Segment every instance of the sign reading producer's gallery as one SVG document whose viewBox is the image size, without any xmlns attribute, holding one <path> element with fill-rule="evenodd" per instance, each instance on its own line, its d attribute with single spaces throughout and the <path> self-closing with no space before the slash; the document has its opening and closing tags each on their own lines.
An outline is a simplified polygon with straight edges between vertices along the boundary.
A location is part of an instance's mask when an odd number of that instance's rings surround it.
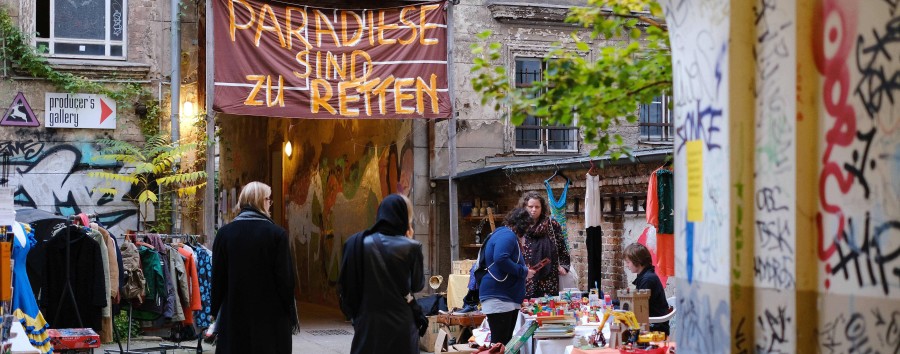
<svg viewBox="0 0 900 354">
<path fill-rule="evenodd" d="M 90 94 L 48 93 L 45 96 L 45 113 L 44 126 L 48 128 L 79 128 L 102 129 L 116 129 L 116 102 L 104 95 Z"/>
</svg>

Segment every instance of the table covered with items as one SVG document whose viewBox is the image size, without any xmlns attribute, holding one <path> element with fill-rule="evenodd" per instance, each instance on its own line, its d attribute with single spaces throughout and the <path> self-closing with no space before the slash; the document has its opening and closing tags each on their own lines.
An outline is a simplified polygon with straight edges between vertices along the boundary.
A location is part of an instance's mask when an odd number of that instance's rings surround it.
<svg viewBox="0 0 900 354">
<path fill-rule="evenodd" d="M 507 353 L 542 354 L 574 353 L 581 354 L 633 353 L 638 354 L 661 354 L 674 353 L 674 345 L 663 332 L 648 331 L 649 320 L 646 316 L 635 316 L 635 312 L 615 309 L 609 299 L 600 299 L 597 294 L 584 294 L 577 290 L 567 290 L 558 296 L 528 299 L 522 305 L 510 342 L 506 344 Z M 474 329 L 470 341 L 475 345 L 483 345 L 490 342 L 490 330 L 486 320 L 482 325 Z M 642 297 L 622 294 L 625 301 L 629 301 L 630 308 L 640 309 Z"/>
</svg>

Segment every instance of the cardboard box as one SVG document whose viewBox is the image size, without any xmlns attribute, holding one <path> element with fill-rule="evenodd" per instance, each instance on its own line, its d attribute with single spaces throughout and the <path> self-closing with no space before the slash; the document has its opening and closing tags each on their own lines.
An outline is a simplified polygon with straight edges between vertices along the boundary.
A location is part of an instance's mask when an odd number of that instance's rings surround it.
<svg viewBox="0 0 900 354">
<path fill-rule="evenodd" d="M 420 339 L 420 349 L 424 351 L 432 351 L 437 340 L 441 330 L 448 334 L 447 339 L 452 338 L 457 338 L 457 342 L 460 342 L 459 336 L 461 335 L 461 327 L 457 325 L 448 326 L 437 323 L 437 316 L 428 316 L 429 323 L 425 333 Z"/>
<path fill-rule="evenodd" d="M 448 333 L 442 329 L 439 329 L 434 343 L 433 352 L 435 354 L 446 352 L 453 353 L 475 353 L 477 349 L 469 347 L 467 343 L 451 345 L 448 345 Z"/>
<path fill-rule="evenodd" d="M 101 345 L 99 335 L 89 328 L 74 328 L 70 329 L 48 329 L 47 332 L 54 350 L 71 349 L 80 349 L 99 348 Z"/>
</svg>

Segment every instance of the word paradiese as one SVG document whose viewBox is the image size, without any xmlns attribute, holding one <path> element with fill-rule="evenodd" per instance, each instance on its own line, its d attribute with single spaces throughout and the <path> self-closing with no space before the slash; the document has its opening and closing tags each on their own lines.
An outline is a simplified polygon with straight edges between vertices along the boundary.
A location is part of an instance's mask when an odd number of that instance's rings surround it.
<svg viewBox="0 0 900 354">
<path fill-rule="evenodd" d="M 359 116 L 361 108 L 350 108 L 354 104 L 363 107 L 365 114 L 371 116 L 374 108 L 384 115 L 390 103 L 386 102 L 388 93 L 393 93 L 394 111 L 399 114 L 412 114 L 425 112 L 426 94 L 433 113 L 438 113 L 437 73 L 432 73 L 426 77 L 403 78 L 390 75 L 383 77 L 373 77 L 373 59 L 365 49 L 383 46 L 429 46 L 439 44 L 439 39 L 428 37 L 428 32 L 441 25 L 427 21 L 430 12 L 441 11 L 441 5 L 433 4 L 403 7 L 397 15 L 397 9 L 355 11 L 351 10 L 336 10 L 330 14 L 317 9 L 289 6 L 285 7 L 283 16 L 277 16 L 268 3 L 255 7 L 245 0 L 232 0 L 228 2 L 230 39 L 235 42 L 238 31 L 251 31 L 254 35 L 252 44 L 258 48 L 263 38 L 277 40 L 280 48 L 296 52 L 294 58 L 297 68 L 291 72 L 296 77 L 307 81 L 310 94 L 311 113 L 317 113 L 321 110 L 347 117 Z M 254 73 L 245 75 L 245 79 L 255 85 L 243 104 L 251 106 L 284 106 L 284 76 Z M 235 12 L 237 7 L 239 12 L 241 7 L 250 14 L 248 22 L 239 24 Z M 386 21 L 386 17 L 396 16 L 399 24 Z M 336 108 L 330 101 L 336 96 L 338 100 Z M 394 30 L 406 32 L 396 38 Z M 334 50 L 323 50 L 323 38 L 326 47 Z M 329 79 L 338 81 L 335 86 Z M 263 37 L 264 32 L 273 34 Z M 266 92 L 263 100 L 261 92 Z"/>
</svg>

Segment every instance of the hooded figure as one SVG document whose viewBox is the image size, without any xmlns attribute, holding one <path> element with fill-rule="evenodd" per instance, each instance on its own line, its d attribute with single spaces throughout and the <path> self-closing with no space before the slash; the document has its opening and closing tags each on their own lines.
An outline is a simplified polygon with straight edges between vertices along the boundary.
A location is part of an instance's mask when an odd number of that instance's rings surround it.
<svg viewBox="0 0 900 354">
<path fill-rule="evenodd" d="M 350 353 L 375 353 L 418 354 L 419 331 L 416 326 L 412 309 L 408 303 L 409 295 L 423 289 L 424 284 L 422 244 L 406 236 L 412 234 L 411 217 L 411 203 L 403 195 L 391 194 L 379 204 L 376 223 L 369 229 L 351 236 L 344 245 L 338 286 L 342 312 L 352 320 L 355 331 Z"/>
</svg>

